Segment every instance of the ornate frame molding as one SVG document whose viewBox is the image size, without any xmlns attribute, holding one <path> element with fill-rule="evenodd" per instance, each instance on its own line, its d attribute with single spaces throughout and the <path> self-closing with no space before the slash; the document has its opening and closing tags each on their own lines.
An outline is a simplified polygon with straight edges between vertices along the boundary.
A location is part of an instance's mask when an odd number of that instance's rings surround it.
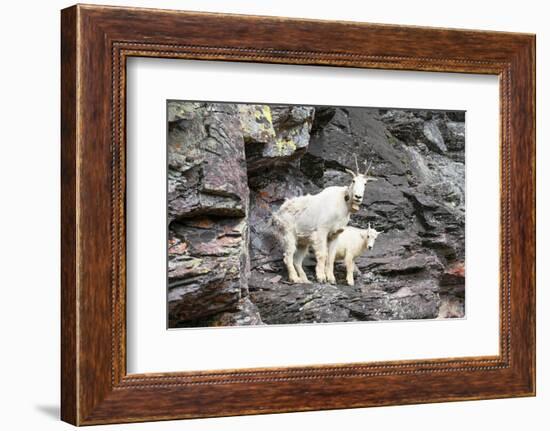
<svg viewBox="0 0 550 431">
<path fill-rule="evenodd" d="M 383 405 L 533 395 L 535 376 L 535 262 L 534 35 L 361 24 L 78 5 L 62 11 L 62 411 L 62 419 L 74 424 L 90 424 Z M 133 56 L 255 62 L 492 74 L 500 76 L 501 132 L 501 204 L 500 355 L 493 357 L 442 358 L 433 360 L 342 364 L 320 366 L 126 375 L 125 268 L 126 111 L 126 59 Z M 310 34 L 330 34 L 336 30 L 341 36 L 337 42 L 306 40 Z M 258 26 L 279 30 L 274 34 L 286 34 L 281 40 L 252 30 Z M 213 25 L 222 30 L 211 34 L 200 29 Z M 245 395 L 252 390 L 259 395 L 252 401 Z M 305 391 L 311 394 L 305 399 L 299 395 Z M 185 26 L 185 34 L 176 30 Z"/>
</svg>

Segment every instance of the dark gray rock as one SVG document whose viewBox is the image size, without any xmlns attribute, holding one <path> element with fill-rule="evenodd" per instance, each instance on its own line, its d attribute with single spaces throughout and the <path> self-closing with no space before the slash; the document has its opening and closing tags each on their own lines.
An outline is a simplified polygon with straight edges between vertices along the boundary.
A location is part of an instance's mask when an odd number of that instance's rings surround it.
<svg viewBox="0 0 550 431">
<path fill-rule="evenodd" d="M 231 309 L 210 316 L 202 319 L 186 322 L 180 326 L 188 326 L 192 327 L 203 326 L 219 327 L 224 326 L 240 326 L 263 325 L 259 311 L 255 304 L 247 297 L 241 299 L 233 305 Z"/>
<path fill-rule="evenodd" d="M 234 308 L 214 316 L 211 320 L 209 326 L 241 326 L 260 325 L 264 324 L 261 319 L 259 311 L 256 305 L 248 297 L 240 299 Z"/>
<path fill-rule="evenodd" d="M 414 111 L 383 109 L 186 103 L 175 102 L 168 105 L 169 131 L 169 214 L 170 219 L 169 288 L 170 323 L 176 326 L 212 326 L 328 322 L 395 319 L 450 318 L 464 317 L 464 232 L 465 222 L 464 145 L 464 112 Z M 289 285 L 282 259 L 282 252 L 271 225 L 271 216 L 287 198 L 321 191 L 324 187 L 349 184 L 350 177 L 345 168 L 356 170 L 355 155 L 362 171 L 372 161 L 370 174 L 379 180 L 367 184 L 363 205 L 351 218 L 350 225 L 366 228 L 369 224 L 382 232 L 373 249 L 357 259 L 356 286 L 345 285 L 345 268 L 338 262 L 335 272 L 338 285 Z M 310 281 L 314 279 L 314 259 L 310 256 L 303 262 Z"/>
<path fill-rule="evenodd" d="M 261 279 L 257 274 L 250 281 L 251 290 L 250 295 L 252 301 L 257 305 L 263 320 L 267 324 L 319 323 L 342 322 L 357 320 L 350 316 L 350 311 L 345 306 L 348 299 L 344 289 L 328 285 L 307 284 L 293 285 L 282 283 L 272 283 L 267 279 Z"/>
<path fill-rule="evenodd" d="M 449 150 L 454 151 L 463 151 L 465 148 L 465 122 L 459 122 L 449 121 L 445 123 L 444 136 L 446 144 Z"/>
<path fill-rule="evenodd" d="M 268 277 L 257 274 L 250 279 L 250 297 L 256 304 L 265 323 L 272 324 L 349 322 L 358 321 L 437 318 L 440 304 L 439 296 L 434 286 L 427 283 L 416 284 L 411 287 L 405 286 L 394 292 L 385 291 L 375 283 L 358 286 L 316 284 L 299 284 L 273 283 Z"/>
<path fill-rule="evenodd" d="M 424 115 L 418 111 L 394 110 L 380 110 L 380 119 L 386 126 L 388 131 L 394 139 L 398 140 L 408 145 L 415 145 L 418 141 L 422 141 L 425 139 L 424 130 L 424 126 L 426 119 Z"/>
<path fill-rule="evenodd" d="M 365 170 L 365 162 L 373 162 L 370 174 L 377 177 L 382 171 L 386 174 L 403 175 L 407 171 L 400 151 L 392 146 L 388 139 L 386 127 L 378 118 L 377 110 L 344 108 L 331 108 L 317 108 L 315 120 L 312 129 L 310 143 L 307 152 L 310 157 L 317 158 L 325 170 L 329 168 L 340 170 L 348 168 L 356 171 L 355 156 L 357 156 L 361 171 Z M 320 183 L 323 187 L 330 185 Z"/>
<path fill-rule="evenodd" d="M 201 215 L 244 216 L 248 205 L 248 194 L 244 142 L 236 105 L 227 104 L 208 104 L 168 102 L 168 117 L 175 121 L 169 122 L 168 145 L 168 213 L 169 221 Z"/>
<path fill-rule="evenodd" d="M 465 263 L 459 260 L 445 269 L 441 276 L 439 290 L 442 303 L 439 312 L 439 318 L 450 318 L 465 317 Z"/>
<path fill-rule="evenodd" d="M 424 123 L 423 127 L 423 131 L 428 147 L 434 151 L 442 154 L 447 151 L 447 147 L 444 141 L 438 126 L 435 121 L 429 121 Z"/>
<path fill-rule="evenodd" d="M 445 302 L 439 297 L 440 279 L 446 268 L 464 255 L 464 163 L 450 156 L 444 140 L 449 130 L 440 125 L 450 123 L 446 113 L 436 112 L 317 107 L 307 152 L 299 160 L 299 172 L 294 165 L 256 175 L 249 172 L 249 184 L 251 191 L 251 265 L 254 284 L 251 298 L 258 306 L 265 322 L 332 321 L 344 321 L 397 318 L 438 318 L 441 303 L 447 308 L 453 299 L 452 312 L 445 312 L 449 317 L 460 317 L 460 300 L 445 293 Z M 382 233 L 373 250 L 358 258 L 356 263 L 362 274 L 356 276 L 356 288 L 345 286 L 345 271 L 340 263 L 336 268 L 337 288 L 317 285 L 304 285 L 293 291 L 284 283 L 287 279 L 280 248 L 270 228 L 269 217 L 287 197 L 318 192 L 327 186 L 348 184 L 350 178 L 343 168 L 355 169 L 355 154 L 362 166 L 365 160 L 373 161 L 371 172 L 379 181 L 368 184 L 360 211 L 352 215 L 351 225 L 366 228 L 369 223 Z M 288 301 L 307 302 L 308 317 L 296 315 L 303 312 L 299 305 L 285 306 L 276 303 L 283 297 Z M 314 281 L 313 270 L 315 261 L 310 257 L 303 262 L 310 279 Z M 436 149 L 433 143 L 427 146 L 425 128 L 426 123 L 431 136 L 440 147 Z M 370 286 L 368 300 L 360 300 L 364 293 L 358 286 Z M 275 276 L 283 277 L 276 283 L 258 282 L 258 280 L 273 280 Z M 352 299 L 363 306 L 349 306 Z M 350 300 L 350 288 L 354 293 Z"/>
<path fill-rule="evenodd" d="M 271 221 L 271 216 L 286 199 L 310 193 L 317 193 L 320 189 L 295 165 L 283 167 L 276 167 L 259 175 L 249 175 L 250 199 L 250 213 L 249 217 L 251 234 L 250 255 L 253 267 L 282 259 L 282 253 L 280 245 L 274 236 Z"/>
<path fill-rule="evenodd" d="M 404 320 L 427 319 L 437 318 L 440 306 L 440 300 L 436 290 L 428 285 L 424 285 L 416 283 L 411 287 L 406 285 L 402 287 L 394 293 L 390 293 L 382 290 L 369 290 L 368 294 L 360 296 L 361 300 L 355 301 L 350 308 L 353 316 L 360 320 Z"/>
</svg>

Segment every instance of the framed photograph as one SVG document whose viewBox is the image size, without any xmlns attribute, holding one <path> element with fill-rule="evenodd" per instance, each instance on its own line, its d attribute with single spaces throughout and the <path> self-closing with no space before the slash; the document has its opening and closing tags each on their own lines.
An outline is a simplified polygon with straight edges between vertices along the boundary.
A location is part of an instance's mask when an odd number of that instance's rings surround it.
<svg viewBox="0 0 550 431">
<path fill-rule="evenodd" d="M 523 34 L 81 5 L 62 10 L 62 185 L 62 420 L 83 425 L 528 396 L 535 395 L 535 35 Z"/>
</svg>

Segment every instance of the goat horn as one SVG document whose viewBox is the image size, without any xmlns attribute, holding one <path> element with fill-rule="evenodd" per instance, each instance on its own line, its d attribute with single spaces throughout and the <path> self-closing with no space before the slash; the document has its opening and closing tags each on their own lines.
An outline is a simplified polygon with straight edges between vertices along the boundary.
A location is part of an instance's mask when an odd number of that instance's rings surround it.
<svg viewBox="0 0 550 431">
<path fill-rule="evenodd" d="M 364 176 L 368 175 L 369 172 L 372 165 L 372 160 L 371 160 L 366 170 L 364 175 L 366 175 Z M 366 161 L 365 164 L 366 166 Z"/>
<path fill-rule="evenodd" d="M 356 167 L 356 171 L 358 175 L 359 173 L 359 168 L 358 163 L 357 156 L 354 152 L 354 156 Z"/>
</svg>

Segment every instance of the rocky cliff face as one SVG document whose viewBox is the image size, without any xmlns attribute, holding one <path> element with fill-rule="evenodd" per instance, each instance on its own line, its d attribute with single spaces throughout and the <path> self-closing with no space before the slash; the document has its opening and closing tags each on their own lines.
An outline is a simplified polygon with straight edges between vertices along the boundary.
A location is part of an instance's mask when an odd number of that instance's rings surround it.
<svg viewBox="0 0 550 431">
<path fill-rule="evenodd" d="M 329 322 L 400 319 L 464 317 L 464 236 L 465 194 L 464 171 L 464 112 L 413 111 L 361 108 L 309 107 L 170 102 L 168 108 L 169 131 L 168 202 L 169 228 L 169 319 L 171 327 Z M 337 265 L 335 273 L 339 286 L 324 284 L 288 285 L 280 247 L 273 236 L 269 220 L 272 213 L 289 197 L 318 192 L 328 186 L 349 184 L 349 177 L 344 168 L 355 168 L 354 153 L 361 160 L 373 161 L 371 172 L 379 181 L 367 184 L 362 210 L 352 216 L 351 225 L 365 227 L 369 223 L 382 233 L 373 248 L 356 261 L 360 271 L 354 287 L 345 286 L 345 270 Z M 314 259 L 304 261 L 309 278 L 313 280 Z"/>
</svg>

